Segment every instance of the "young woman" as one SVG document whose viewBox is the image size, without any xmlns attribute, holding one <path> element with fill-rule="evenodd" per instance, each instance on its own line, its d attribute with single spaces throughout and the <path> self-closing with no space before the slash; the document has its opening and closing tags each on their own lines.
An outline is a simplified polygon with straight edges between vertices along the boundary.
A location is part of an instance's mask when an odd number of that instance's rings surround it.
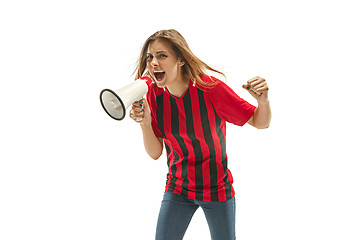
<svg viewBox="0 0 360 240">
<path fill-rule="evenodd" d="M 227 166 L 226 141 L 226 121 L 241 126 L 247 123 L 257 128 L 266 128 L 270 125 L 271 114 L 268 96 L 268 87 L 264 78 L 256 77 L 249 80 L 243 87 L 258 101 L 258 107 L 253 106 L 241 98 L 223 82 L 206 74 L 208 70 L 224 75 L 206 64 L 193 54 L 184 38 L 175 30 L 163 30 L 155 33 L 147 39 L 142 49 L 138 63 L 136 78 L 147 78 L 153 81 L 145 99 L 134 103 L 129 116 L 141 126 L 145 148 L 149 156 L 156 160 L 162 155 L 164 145 L 167 153 L 167 163 L 169 168 L 165 190 L 159 214 L 156 232 L 156 240 L 173 240 L 182 239 L 193 215 L 200 205 L 203 210 L 208 223 L 212 239 L 221 240 L 235 239 L 235 194 L 232 186 L 233 178 L 231 173 Z"/>
</svg>

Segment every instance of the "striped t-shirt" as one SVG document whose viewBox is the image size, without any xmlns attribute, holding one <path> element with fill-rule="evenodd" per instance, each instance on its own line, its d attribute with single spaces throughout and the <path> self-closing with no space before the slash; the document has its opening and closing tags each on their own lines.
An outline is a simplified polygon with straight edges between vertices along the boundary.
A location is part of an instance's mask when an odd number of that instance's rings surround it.
<svg viewBox="0 0 360 240">
<path fill-rule="evenodd" d="M 250 104 L 241 98 L 223 82 L 213 77 L 211 78 L 219 82 L 215 87 L 207 89 L 194 87 L 190 80 L 189 87 L 180 99 L 172 95 L 168 91 L 158 87 L 154 84 L 150 85 L 147 97 L 151 111 L 152 127 L 156 136 L 163 139 L 167 154 L 168 171 L 165 191 L 180 194 L 190 199 L 205 201 L 225 201 L 233 198 L 235 193 L 232 186 L 233 180 L 232 174 L 227 167 L 226 140 L 226 121 L 241 126 L 251 118 L 256 107 Z M 209 76 L 200 76 L 204 82 L 212 82 Z"/>
</svg>

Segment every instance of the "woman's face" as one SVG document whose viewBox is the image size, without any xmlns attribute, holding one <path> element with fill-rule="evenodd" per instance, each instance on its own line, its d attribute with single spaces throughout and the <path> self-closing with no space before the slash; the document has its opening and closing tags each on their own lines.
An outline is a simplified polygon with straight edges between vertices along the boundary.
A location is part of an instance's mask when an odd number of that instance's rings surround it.
<svg viewBox="0 0 360 240">
<path fill-rule="evenodd" d="M 158 39 L 149 44 L 147 55 L 147 68 L 154 79 L 158 87 L 168 87 L 182 80 L 182 74 L 181 67 L 185 64 L 181 59 L 177 57 L 175 53 L 171 48 L 170 44 L 166 40 Z"/>
</svg>

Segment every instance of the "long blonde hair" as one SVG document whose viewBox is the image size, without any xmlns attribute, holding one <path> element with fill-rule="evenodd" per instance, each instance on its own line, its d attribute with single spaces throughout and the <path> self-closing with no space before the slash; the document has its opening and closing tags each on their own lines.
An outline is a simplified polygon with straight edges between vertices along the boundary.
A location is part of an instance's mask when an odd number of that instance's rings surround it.
<svg viewBox="0 0 360 240">
<path fill-rule="evenodd" d="M 182 59 L 185 63 L 182 67 L 182 73 L 192 81 L 199 85 L 203 87 L 208 88 L 214 87 L 218 82 L 214 80 L 211 82 L 205 82 L 199 77 L 202 75 L 207 75 L 205 70 L 209 70 L 220 74 L 225 77 L 225 74 L 211 67 L 194 55 L 190 49 L 188 44 L 182 35 L 177 31 L 173 29 L 168 30 L 161 30 L 156 32 L 147 39 L 143 45 L 137 64 L 137 66 L 134 72 L 136 75 L 136 80 L 144 75 L 151 77 L 149 73 L 144 71 L 146 71 L 147 63 L 146 58 L 149 45 L 154 41 L 158 39 L 162 39 L 167 41 L 171 46 L 177 57 Z"/>
</svg>

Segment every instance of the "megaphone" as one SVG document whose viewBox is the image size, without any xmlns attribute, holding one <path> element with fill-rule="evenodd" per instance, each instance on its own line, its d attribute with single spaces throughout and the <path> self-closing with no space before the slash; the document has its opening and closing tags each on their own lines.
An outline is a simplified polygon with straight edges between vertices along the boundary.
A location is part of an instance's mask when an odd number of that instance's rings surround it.
<svg viewBox="0 0 360 240">
<path fill-rule="evenodd" d="M 117 90 L 103 89 L 100 94 L 100 98 L 101 104 L 106 113 L 111 117 L 116 120 L 121 120 L 125 117 L 126 113 L 126 109 L 133 103 L 142 99 L 143 97 L 148 91 L 149 86 L 152 84 L 152 80 L 148 77 L 142 77 L 127 85 Z"/>
</svg>

